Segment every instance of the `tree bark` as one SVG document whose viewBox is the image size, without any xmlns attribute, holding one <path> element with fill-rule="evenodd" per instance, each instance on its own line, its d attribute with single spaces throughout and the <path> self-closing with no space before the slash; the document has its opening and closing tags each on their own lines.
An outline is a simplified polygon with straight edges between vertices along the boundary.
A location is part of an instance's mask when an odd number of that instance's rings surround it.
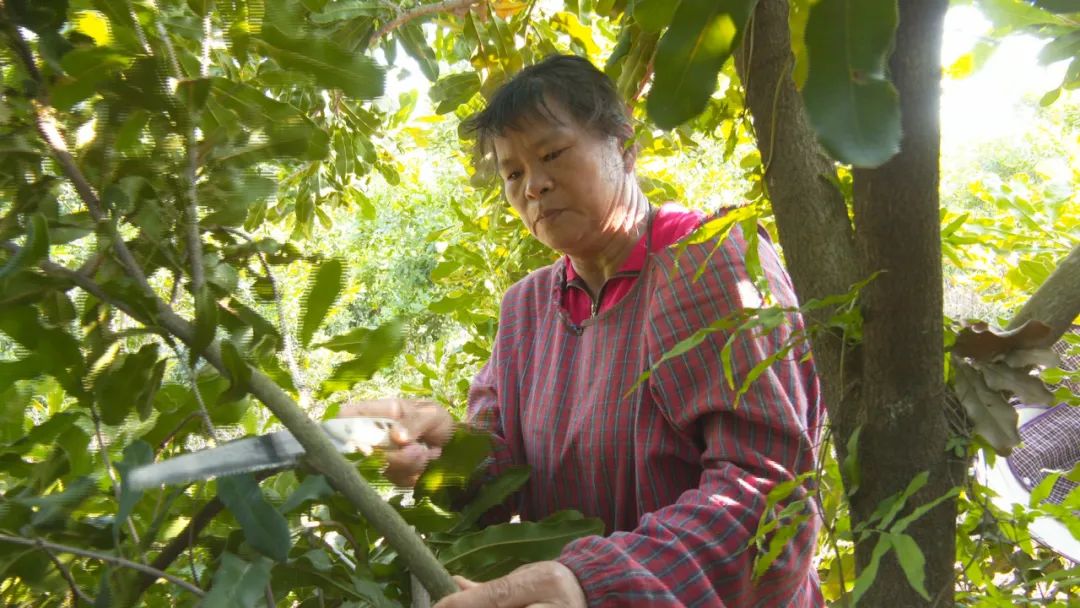
<svg viewBox="0 0 1080 608">
<path fill-rule="evenodd" d="M 1080 245 L 1077 245 L 1033 295 L 1010 322 L 1008 329 L 1015 329 L 1030 320 L 1037 320 L 1045 323 L 1052 328 L 1044 346 L 1049 346 L 1058 340 L 1076 320 L 1080 312 Z"/>
<path fill-rule="evenodd" d="M 950 430 L 947 422 L 944 375 L 943 298 L 939 217 L 940 95 L 940 47 L 947 0 L 910 0 L 899 2 L 899 22 L 891 64 L 891 77 L 899 93 L 903 132 L 900 152 L 880 168 L 854 171 L 856 241 L 864 274 L 883 271 L 863 292 L 862 388 L 854 423 L 862 428 L 857 450 L 862 482 L 851 500 L 853 525 L 868 521 L 881 503 L 904 489 L 916 475 L 929 471 L 929 482 L 908 502 L 906 510 L 937 498 L 962 482 L 962 462 L 952 458 L 946 448 Z M 926 586 L 934 605 L 953 605 L 956 501 L 949 499 L 927 513 L 907 528 L 926 558 Z M 928 604 L 909 583 L 893 550 L 883 559 L 875 581 L 863 599 L 870 606 L 923 606 Z M 866 566 L 878 538 L 856 545 L 857 565 Z"/>
<path fill-rule="evenodd" d="M 736 67 L 746 92 L 747 105 L 752 115 L 760 152 L 766 168 L 765 183 L 772 205 L 785 261 L 801 301 L 847 292 L 859 279 L 852 228 L 845 199 L 834 185 L 837 174 L 834 163 L 821 149 L 792 78 L 794 60 L 791 50 L 787 0 L 759 0 L 744 43 L 736 53 Z M 843 398 L 853 385 L 847 382 L 841 366 L 845 358 L 845 345 L 840 335 L 822 332 L 814 337 L 812 347 L 824 391 L 826 408 L 833 422 L 844 417 L 840 410 L 851 400 Z M 811 322 L 825 323 L 833 312 L 830 308 L 812 313 Z"/>
<path fill-rule="evenodd" d="M 930 472 L 927 485 L 906 502 L 906 511 L 943 495 L 962 480 L 963 463 L 950 458 L 944 448 L 948 437 L 943 370 L 943 315 L 939 211 L 939 148 L 940 44 L 946 0 L 901 0 L 899 23 L 890 73 L 899 93 L 904 132 L 900 154 L 878 169 L 855 171 L 854 231 L 842 196 L 832 184 L 835 164 L 822 152 L 791 77 L 792 66 L 787 1 L 760 0 L 746 42 L 736 58 L 766 168 L 765 177 L 786 261 L 801 301 L 848 291 L 853 283 L 882 270 L 862 293 L 863 339 L 858 347 L 847 346 L 837 335 L 815 336 L 813 347 L 839 458 L 845 458 L 847 440 L 861 427 L 857 452 L 861 481 L 851 500 L 853 527 L 869 522 L 880 503 L 900 493 L 919 472 Z M 956 503 L 950 499 L 914 522 L 905 532 L 912 535 L 926 557 L 926 586 L 932 601 L 919 596 L 891 552 L 884 558 L 872 585 L 859 603 L 870 606 L 903 606 L 948 605 L 952 603 Z M 857 566 L 863 570 L 880 535 L 870 534 L 856 543 Z"/>
</svg>

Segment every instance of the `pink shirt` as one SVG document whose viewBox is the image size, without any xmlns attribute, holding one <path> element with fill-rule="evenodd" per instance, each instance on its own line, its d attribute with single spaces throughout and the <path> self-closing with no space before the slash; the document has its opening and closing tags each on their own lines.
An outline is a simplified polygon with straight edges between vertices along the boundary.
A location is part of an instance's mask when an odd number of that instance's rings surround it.
<svg viewBox="0 0 1080 608">
<path fill-rule="evenodd" d="M 609 309 L 626 295 L 637 280 L 646 258 L 646 237 L 642 236 L 618 272 L 603 285 L 600 292 L 598 306 L 593 311 L 593 302 L 582 281 L 575 271 L 570 259 L 566 257 L 566 276 L 567 288 L 563 295 L 562 304 L 574 324 L 579 324 L 589 317 Z M 701 224 L 705 217 L 704 212 L 687 209 L 675 203 L 667 203 L 660 207 L 652 222 L 652 237 L 650 251 L 655 252 L 670 246 L 691 233 Z"/>
</svg>

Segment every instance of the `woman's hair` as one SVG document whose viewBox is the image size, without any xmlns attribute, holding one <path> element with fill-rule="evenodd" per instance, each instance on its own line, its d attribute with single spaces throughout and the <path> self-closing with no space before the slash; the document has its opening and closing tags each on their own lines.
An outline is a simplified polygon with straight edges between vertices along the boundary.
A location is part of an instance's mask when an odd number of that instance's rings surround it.
<svg viewBox="0 0 1080 608">
<path fill-rule="evenodd" d="M 552 55 L 522 70 L 496 90 L 485 109 L 468 118 L 462 125 L 462 134 L 476 138 L 475 154 L 478 166 L 487 165 L 485 161 L 493 151 L 492 141 L 509 129 L 521 128 L 524 121 L 537 119 L 559 123 L 547 102 L 557 102 L 582 126 L 603 135 L 614 137 L 624 144 L 632 135 L 633 129 L 626 108 L 610 78 L 586 59 L 572 55 Z"/>
</svg>

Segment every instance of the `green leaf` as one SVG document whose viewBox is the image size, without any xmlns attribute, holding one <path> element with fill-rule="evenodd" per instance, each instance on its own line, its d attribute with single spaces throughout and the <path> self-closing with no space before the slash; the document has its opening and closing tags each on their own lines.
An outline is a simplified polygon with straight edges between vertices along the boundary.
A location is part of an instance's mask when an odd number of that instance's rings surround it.
<svg viewBox="0 0 1080 608">
<path fill-rule="evenodd" d="M 681 0 L 637 0 L 633 7 L 633 15 L 635 20 L 645 31 L 658 32 L 670 24 Z"/>
<path fill-rule="evenodd" d="M 378 0 L 339 0 L 319 12 L 311 14 L 309 18 L 315 24 L 325 24 L 362 17 L 377 17 L 387 12 L 387 4 Z"/>
<path fill-rule="evenodd" d="M 210 289 L 204 285 L 194 296 L 195 304 L 195 329 L 193 342 L 189 345 L 191 362 L 196 361 L 213 340 L 215 336 L 218 323 L 218 311 L 216 299 Z"/>
<path fill-rule="evenodd" d="M 243 359 L 235 345 L 230 341 L 223 341 L 221 345 L 221 355 L 229 376 L 229 388 L 218 397 L 218 404 L 231 403 L 239 400 L 248 392 L 252 371 L 250 367 Z"/>
<path fill-rule="evenodd" d="M 428 45 L 421 27 L 416 23 L 408 23 L 397 30 L 398 39 L 407 53 L 416 60 L 423 74 L 432 82 L 437 81 L 439 76 L 439 65 L 433 49 Z"/>
<path fill-rule="evenodd" d="M 39 34 L 44 32 L 58 30 L 64 24 L 68 8 L 68 0 L 53 0 L 45 2 L 38 0 L 9 0 L 6 4 L 7 13 L 15 24 L 25 27 Z"/>
<path fill-rule="evenodd" d="M 286 514 L 290 513 L 308 502 L 321 500 L 333 495 L 333 489 L 322 475 L 308 475 L 303 481 L 297 489 L 293 491 L 279 509 L 282 514 Z"/>
<path fill-rule="evenodd" d="M 200 603 L 200 608 L 253 608 L 261 605 L 265 597 L 266 584 L 270 582 L 271 561 L 260 557 L 252 563 L 247 562 L 232 554 L 227 552 L 222 555 L 221 562 L 214 576 L 210 590 Z"/>
<path fill-rule="evenodd" d="M 30 217 L 28 234 L 25 242 L 19 252 L 12 256 L 0 271 L 0 281 L 23 269 L 34 266 L 43 260 L 47 258 L 50 244 L 46 217 L 39 213 Z"/>
<path fill-rule="evenodd" d="M 523 564 L 556 558 L 567 543 L 580 537 L 603 534 L 603 523 L 597 518 L 584 518 L 576 512 L 559 512 L 540 522 L 507 523 L 489 527 L 481 531 L 461 537 L 439 554 L 439 559 L 451 572 L 473 580 L 484 581 L 504 575 Z"/>
<path fill-rule="evenodd" d="M 870 561 L 860 573 L 855 582 L 852 592 L 852 605 L 858 605 L 858 601 L 874 582 L 878 571 L 881 559 L 892 546 L 890 540 L 892 536 L 885 534 L 881 534 L 879 539 L 873 550 Z"/>
<path fill-rule="evenodd" d="M 802 92 L 809 118 L 823 146 L 836 160 L 858 167 L 877 167 L 899 152 L 901 133 L 898 94 L 886 76 L 887 62 L 893 43 L 898 17 L 897 0 L 822 0 L 812 8 L 807 24 L 806 41 L 809 64 L 807 79 Z"/>
<path fill-rule="evenodd" d="M 479 76 L 474 70 L 450 75 L 441 79 L 432 86 L 429 93 L 431 100 L 437 104 L 436 114 L 445 114 L 453 111 L 470 100 L 480 91 L 481 83 Z"/>
<path fill-rule="evenodd" d="M 929 601 L 930 597 L 925 587 L 925 559 L 923 553 L 913 538 L 905 534 L 890 534 L 889 537 L 903 571 L 909 583 L 923 598 Z"/>
<path fill-rule="evenodd" d="M 426 497 L 433 498 L 438 504 L 447 504 L 439 495 L 444 495 L 453 489 L 465 487 L 471 477 L 487 459 L 491 452 L 491 437 L 489 433 L 462 426 L 456 429 L 450 440 L 443 446 L 441 456 L 429 464 L 414 486 L 414 497 L 418 499 Z"/>
<path fill-rule="evenodd" d="M 98 405 L 102 422 L 113 426 L 122 424 L 129 413 L 134 410 L 138 411 L 143 419 L 149 416 L 149 409 L 164 372 L 163 361 L 159 362 L 156 343 L 150 343 L 143 346 L 135 353 L 118 356 L 97 379 L 94 384 L 94 392 L 97 397 Z"/>
<path fill-rule="evenodd" d="M 842 478 L 848 486 L 846 491 L 848 496 L 854 495 L 857 491 L 861 482 L 861 468 L 858 457 L 859 441 L 859 437 L 861 433 L 862 425 L 858 425 L 849 437 L 846 446 L 846 454 L 841 463 Z"/>
<path fill-rule="evenodd" d="M 756 4 L 756 0 L 682 0 L 676 10 L 670 27 L 659 42 L 654 62 L 655 78 L 646 106 L 650 118 L 662 129 L 671 129 L 700 114 L 716 88 L 718 72 L 738 45 L 748 20 Z"/>
<path fill-rule="evenodd" d="M 370 332 L 363 341 L 355 344 L 346 342 L 346 338 L 357 332 L 351 332 L 345 336 L 341 336 L 330 341 L 339 347 L 334 350 L 343 350 L 357 354 L 356 358 L 338 365 L 324 382 L 321 389 L 321 394 L 326 395 L 339 390 L 348 390 L 354 383 L 369 379 L 377 371 L 391 362 L 404 347 L 403 324 L 401 320 L 395 319 Z M 334 342 L 340 338 L 341 342 Z"/>
<path fill-rule="evenodd" d="M 326 39 L 313 37 L 289 38 L 274 26 L 264 26 L 259 38 L 266 53 L 286 69 L 292 69 L 312 75 L 319 85 L 326 88 L 336 88 L 357 99 L 373 99 L 383 95 L 384 71 L 370 58 L 362 54 L 347 52 Z"/>
<path fill-rule="evenodd" d="M 63 523 L 70 515 L 71 511 L 87 500 L 96 489 L 96 483 L 92 477 L 87 476 L 79 478 L 69 483 L 65 483 L 63 490 L 42 496 L 18 497 L 12 499 L 19 504 L 36 509 L 30 521 L 31 525 L 36 528 L 51 528 Z"/>
<path fill-rule="evenodd" d="M 529 479 L 532 470 L 526 465 L 511 466 L 497 478 L 489 482 L 484 483 L 472 501 L 461 511 L 460 521 L 454 530 L 459 531 L 466 529 L 479 520 L 481 516 L 489 510 L 504 503 L 508 497 L 521 488 Z"/>
<path fill-rule="evenodd" d="M 240 524 L 248 544 L 261 553 L 278 562 L 286 562 L 291 542 L 287 520 L 264 497 L 254 477 L 249 474 L 224 477 L 217 480 L 218 496 Z"/>
<path fill-rule="evenodd" d="M 121 492 L 116 516 L 114 520 L 114 536 L 118 541 L 120 531 L 142 495 L 142 491 L 129 489 L 126 481 L 128 474 L 132 468 L 153 462 L 154 455 L 151 446 L 144 441 L 136 440 L 123 449 L 123 460 L 114 464 L 121 478 Z"/>
<path fill-rule="evenodd" d="M 19 305 L 5 308 L 0 315 L 0 329 L 23 347 L 36 355 L 43 371 L 57 378 L 66 390 L 74 394 L 81 394 L 84 360 L 77 341 L 62 329 L 43 326 L 36 310 L 31 306 Z"/>
<path fill-rule="evenodd" d="M 1034 5 L 1049 12 L 1056 13 L 1073 13 L 1080 12 L 1080 0 L 1032 0 Z"/>
<path fill-rule="evenodd" d="M 302 346 L 307 347 L 315 333 L 319 329 L 330 309 L 340 295 L 344 285 L 343 266 L 340 260 L 332 259 L 321 264 L 315 273 L 303 298 L 301 326 L 299 330 L 299 338 Z"/>
<path fill-rule="evenodd" d="M 210 11 L 213 4 L 213 0 L 187 0 L 188 7 L 197 15 L 201 17 L 206 15 Z"/>
</svg>

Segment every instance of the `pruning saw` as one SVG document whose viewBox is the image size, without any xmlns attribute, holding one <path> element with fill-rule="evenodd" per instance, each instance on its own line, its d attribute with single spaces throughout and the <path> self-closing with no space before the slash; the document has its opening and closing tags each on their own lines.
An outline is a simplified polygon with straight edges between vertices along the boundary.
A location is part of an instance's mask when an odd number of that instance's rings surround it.
<svg viewBox="0 0 1080 608">
<path fill-rule="evenodd" d="M 127 474 L 126 483 L 129 488 L 137 491 L 165 485 L 187 484 L 194 481 L 265 470 L 290 468 L 295 466 L 306 451 L 287 429 L 257 436 L 242 438 L 214 447 L 184 454 L 158 462 L 134 467 Z M 360 452 L 369 456 L 376 448 L 393 449 L 397 446 L 390 440 L 390 432 L 396 421 L 388 418 L 360 416 L 334 419 L 323 422 L 320 426 L 336 449 L 342 453 Z"/>
</svg>

